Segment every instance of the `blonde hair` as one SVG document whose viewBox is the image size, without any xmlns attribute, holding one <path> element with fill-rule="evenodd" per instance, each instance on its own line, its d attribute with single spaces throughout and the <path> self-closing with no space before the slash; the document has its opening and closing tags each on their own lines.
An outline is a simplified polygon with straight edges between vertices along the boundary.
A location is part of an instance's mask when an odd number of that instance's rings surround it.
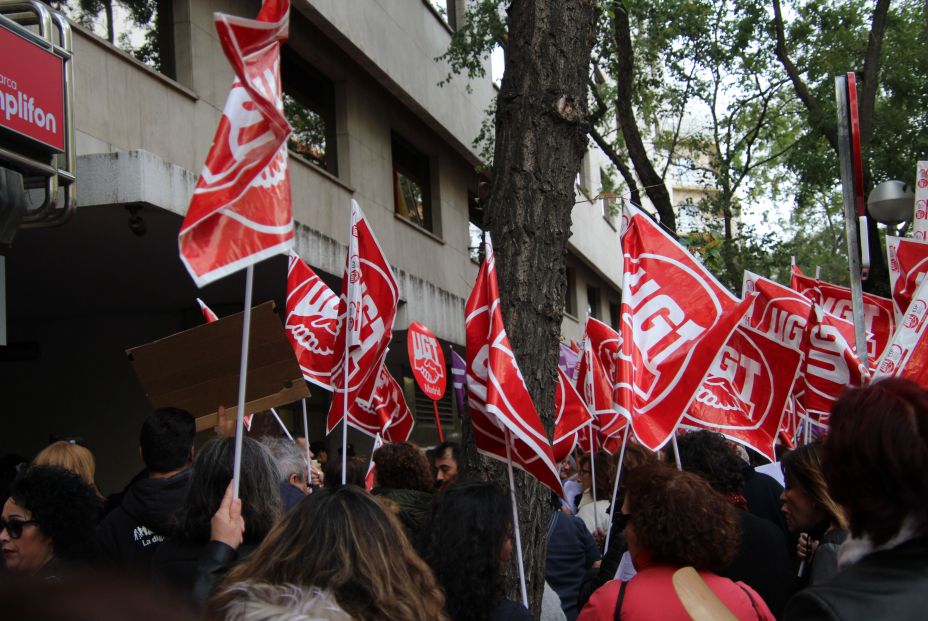
<svg viewBox="0 0 928 621">
<path fill-rule="evenodd" d="M 95 484 L 95 460 L 90 450 L 78 444 L 66 441 L 56 441 L 39 452 L 33 460 L 32 465 L 59 466 L 79 476 L 83 481 L 92 486 L 98 497 L 103 498 Z"/>
<path fill-rule="evenodd" d="M 429 568 L 413 549 L 397 520 L 374 499 L 362 490 L 349 485 L 335 491 L 323 490 L 315 493 L 300 502 L 274 527 L 261 544 L 246 560 L 232 568 L 210 602 L 208 618 L 225 619 L 251 588 L 267 585 L 283 589 L 293 585 L 305 588 L 315 587 L 332 593 L 342 609 L 358 621 L 378 621 L 384 619 L 402 619 L 406 621 L 447 621 L 444 611 L 445 598 Z"/>
</svg>

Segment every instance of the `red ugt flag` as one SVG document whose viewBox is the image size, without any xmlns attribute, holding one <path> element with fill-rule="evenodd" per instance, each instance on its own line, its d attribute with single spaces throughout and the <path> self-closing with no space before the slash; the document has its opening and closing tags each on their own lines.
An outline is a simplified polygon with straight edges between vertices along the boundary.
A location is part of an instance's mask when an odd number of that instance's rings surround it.
<svg viewBox="0 0 928 621">
<path fill-rule="evenodd" d="M 553 457 L 552 448 L 520 372 L 503 324 L 492 244 L 487 240 L 485 259 L 466 305 L 466 342 L 468 404 L 471 415 L 477 449 L 486 456 L 507 462 L 507 435 L 510 441 L 512 464 L 530 474 L 562 497 L 563 491 Z"/>
<path fill-rule="evenodd" d="M 660 448 L 670 437 L 700 385 L 716 354 L 727 340 L 748 307 L 749 301 L 741 302 L 727 290 L 675 241 L 662 231 L 645 213 L 628 205 L 623 215 L 622 242 L 624 257 L 623 297 L 621 308 L 621 344 L 614 399 L 617 410 L 631 420 L 633 429 L 640 442 L 652 450 Z"/>
<path fill-rule="evenodd" d="M 202 312 L 207 323 L 210 323 L 218 320 L 218 316 L 199 298 L 195 298 Z"/>
<path fill-rule="evenodd" d="M 180 256 L 195 282 L 200 287 L 273 255 L 286 252 L 293 247 L 294 234 L 286 141 L 291 129 L 283 113 L 279 64 L 280 44 L 287 39 L 289 22 L 289 0 L 266 0 L 255 21 L 217 13 L 214 18 L 221 45 L 236 74 L 222 117 L 179 234 Z"/>
<path fill-rule="evenodd" d="M 604 323 L 589 316 L 586 325 L 580 359 L 577 369 L 578 378 L 575 384 L 581 393 L 594 416 L 593 426 L 603 447 L 617 446 L 616 442 L 610 442 L 609 438 L 616 438 L 630 421 L 615 408 L 612 401 L 620 357 L 620 337 L 617 332 Z M 583 448 L 588 451 L 589 445 L 588 441 Z"/>
<path fill-rule="evenodd" d="M 349 409 L 370 378 L 378 373 L 391 338 L 398 301 L 398 288 L 389 265 L 359 206 L 352 200 L 349 248 L 339 304 L 337 336 L 334 341 L 336 362 L 331 371 L 330 380 L 333 387 L 333 397 L 328 414 L 327 433 L 331 433 L 341 420 L 346 400 Z M 347 364 L 347 385 L 344 379 Z"/>
<path fill-rule="evenodd" d="M 339 298 L 297 254 L 291 252 L 288 270 L 285 330 L 296 355 L 305 379 L 327 390 L 332 390 L 331 372 L 336 360 L 336 339 L 339 323 Z"/>
<path fill-rule="evenodd" d="M 910 379 L 923 387 L 928 387 L 928 339 L 924 338 L 928 326 L 928 280 L 922 280 L 915 293 L 899 328 L 884 356 L 879 362 L 875 378 L 888 377 L 901 377 Z"/>
<path fill-rule="evenodd" d="M 864 292 L 863 298 L 865 326 L 868 354 L 871 370 L 875 370 L 877 361 L 884 353 L 895 331 L 896 324 L 894 308 L 892 300 Z M 791 276 L 791 287 L 814 301 L 818 301 L 825 312 L 853 323 L 853 310 L 851 292 L 849 288 L 820 281 L 804 275 L 794 266 Z M 856 343 L 856 337 L 851 341 Z"/>
<path fill-rule="evenodd" d="M 688 411 L 683 423 L 720 432 L 730 439 L 755 449 L 775 462 L 774 445 L 803 357 L 798 349 L 785 345 L 751 328 L 739 326 L 719 353 Z"/>
<path fill-rule="evenodd" d="M 558 385 L 555 400 L 556 415 L 553 447 L 553 456 L 556 463 L 563 461 L 573 449 L 577 440 L 577 432 L 591 422 L 592 417 L 581 397 L 563 370 L 558 368 Z"/>
<path fill-rule="evenodd" d="M 353 427 L 371 436 L 381 435 L 387 442 L 405 442 L 411 435 L 414 423 L 414 419 L 407 405 L 402 389 L 387 369 L 386 365 L 381 362 L 378 372 L 370 378 L 348 410 L 348 423 Z"/>
<path fill-rule="evenodd" d="M 914 293 L 928 272 L 928 242 L 907 238 L 887 236 L 886 239 L 892 295 L 897 317 L 902 317 L 906 312 L 913 298 Z"/>
</svg>

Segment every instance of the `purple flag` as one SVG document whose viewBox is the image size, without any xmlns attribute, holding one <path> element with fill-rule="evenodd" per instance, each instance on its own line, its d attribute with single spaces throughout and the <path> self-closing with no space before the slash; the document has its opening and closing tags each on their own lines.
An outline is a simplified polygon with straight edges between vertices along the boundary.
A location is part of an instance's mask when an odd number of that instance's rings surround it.
<svg viewBox="0 0 928 621">
<path fill-rule="evenodd" d="M 451 352 L 451 370 L 453 387 L 457 405 L 457 409 L 459 417 L 463 415 L 465 404 L 466 380 L 466 361 L 452 349 Z"/>
<path fill-rule="evenodd" d="M 558 366 L 565 374 L 569 378 L 574 377 L 574 372 L 579 360 L 579 354 L 572 350 L 570 346 L 560 342 L 559 347 L 559 353 Z"/>
</svg>

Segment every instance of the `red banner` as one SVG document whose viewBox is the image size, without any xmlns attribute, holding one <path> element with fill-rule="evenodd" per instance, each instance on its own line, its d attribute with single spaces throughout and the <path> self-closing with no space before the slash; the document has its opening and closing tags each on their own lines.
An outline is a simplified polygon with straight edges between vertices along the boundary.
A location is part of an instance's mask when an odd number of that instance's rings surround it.
<svg viewBox="0 0 928 621">
<path fill-rule="evenodd" d="M 282 110 L 279 50 L 281 43 L 287 39 L 289 22 L 289 0 L 266 0 L 256 21 L 215 13 L 215 22 L 221 45 L 236 74 L 222 117 L 179 234 L 180 256 L 195 282 L 200 287 L 271 256 L 287 252 L 293 247 L 294 234 L 286 142 L 291 130 Z"/>
<path fill-rule="evenodd" d="M 333 397 L 328 414 L 327 433 L 331 433 L 342 418 L 345 399 L 350 407 L 370 378 L 378 373 L 391 338 L 399 296 L 398 288 L 390 267 L 359 206 L 352 200 L 349 248 L 339 302 L 337 335 L 334 341 L 334 358 L 336 362 L 331 371 L 330 380 L 333 387 Z"/>
<path fill-rule="evenodd" d="M 775 462 L 774 445 L 803 357 L 799 350 L 781 343 L 753 329 L 740 326 L 719 353 L 688 411 L 684 423 L 698 427 L 715 430 L 735 441 L 751 447 Z"/>
<path fill-rule="evenodd" d="M 918 287 L 898 330 L 891 343 L 884 358 L 880 360 L 875 378 L 886 377 L 903 377 L 916 382 L 924 388 L 928 388 L 928 341 L 925 337 L 925 333 L 928 328 L 928 287 L 924 279 Z"/>
<path fill-rule="evenodd" d="M 892 300 L 864 292 L 863 297 L 865 326 L 867 341 L 868 357 L 872 371 L 876 369 L 876 362 L 885 353 L 896 327 L 894 305 Z M 797 268 L 791 272 L 791 287 L 813 301 L 818 300 L 825 312 L 853 323 L 854 319 L 851 292 L 848 288 L 816 280 L 802 274 Z M 856 343 L 856 338 L 850 342 Z"/>
<path fill-rule="evenodd" d="M 434 334 L 426 327 L 420 323 L 414 321 L 409 327 L 407 338 L 407 350 L 414 377 L 419 387 L 430 399 L 437 401 L 441 399 L 446 389 L 447 381 L 443 351 Z"/>
<path fill-rule="evenodd" d="M 200 307 L 200 308 L 206 322 L 210 323 L 218 320 L 218 316 L 199 298 L 195 299 Z"/>
<path fill-rule="evenodd" d="M 285 329 L 300 365 L 303 378 L 327 390 L 332 390 L 331 371 L 336 362 L 335 343 L 339 320 L 339 298 L 297 254 L 291 253 L 289 259 L 287 286 L 286 313 Z"/>
<path fill-rule="evenodd" d="M 563 461 L 573 449 L 577 441 L 577 432 L 582 428 L 590 423 L 592 416 L 583 401 L 581 397 L 563 370 L 558 369 L 558 385 L 555 400 L 556 415 L 553 448 L 554 459 L 556 463 Z"/>
<path fill-rule="evenodd" d="M 513 465 L 528 473 L 562 497 L 563 491 L 553 456 L 552 448 L 518 367 L 503 323 L 492 246 L 487 240 L 484 261 L 465 309 L 468 400 L 477 449 L 486 456 L 507 462 L 507 442 Z"/>
<path fill-rule="evenodd" d="M 349 425 L 371 436 L 381 435 L 387 442 L 405 442 L 411 436 L 414 423 L 414 418 L 407 405 L 402 389 L 387 369 L 385 365 L 381 364 L 377 373 L 371 377 L 349 409 Z"/>
<path fill-rule="evenodd" d="M 902 317 L 906 312 L 916 290 L 928 271 L 928 242 L 912 239 L 887 236 L 886 240 L 889 263 L 890 282 L 895 310 L 898 317 Z"/>
<path fill-rule="evenodd" d="M 622 246 L 624 254 L 621 342 L 614 401 L 619 412 L 629 418 L 640 443 L 655 451 L 668 440 L 699 387 L 715 356 L 730 336 L 748 307 L 728 291 L 683 248 L 665 233 L 643 212 L 633 207 L 626 207 L 622 225 Z"/>
</svg>

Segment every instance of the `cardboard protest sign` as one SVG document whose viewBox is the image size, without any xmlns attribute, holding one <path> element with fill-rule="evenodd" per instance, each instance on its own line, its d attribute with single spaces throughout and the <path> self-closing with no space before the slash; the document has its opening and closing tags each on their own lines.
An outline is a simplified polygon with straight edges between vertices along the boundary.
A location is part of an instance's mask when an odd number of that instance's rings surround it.
<svg viewBox="0 0 928 621">
<path fill-rule="evenodd" d="M 171 406 L 186 409 L 197 419 L 197 431 L 217 425 L 217 409 L 221 404 L 234 417 L 237 413 L 237 406 L 243 313 L 237 313 L 126 351 L 131 364 L 152 406 L 156 408 Z M 281 322 L 274 310 L 274 302 L 267 302 L 252 309 L 245 415 L 297 401 L 308 396 L 309 392 Z"/>
</svg>

